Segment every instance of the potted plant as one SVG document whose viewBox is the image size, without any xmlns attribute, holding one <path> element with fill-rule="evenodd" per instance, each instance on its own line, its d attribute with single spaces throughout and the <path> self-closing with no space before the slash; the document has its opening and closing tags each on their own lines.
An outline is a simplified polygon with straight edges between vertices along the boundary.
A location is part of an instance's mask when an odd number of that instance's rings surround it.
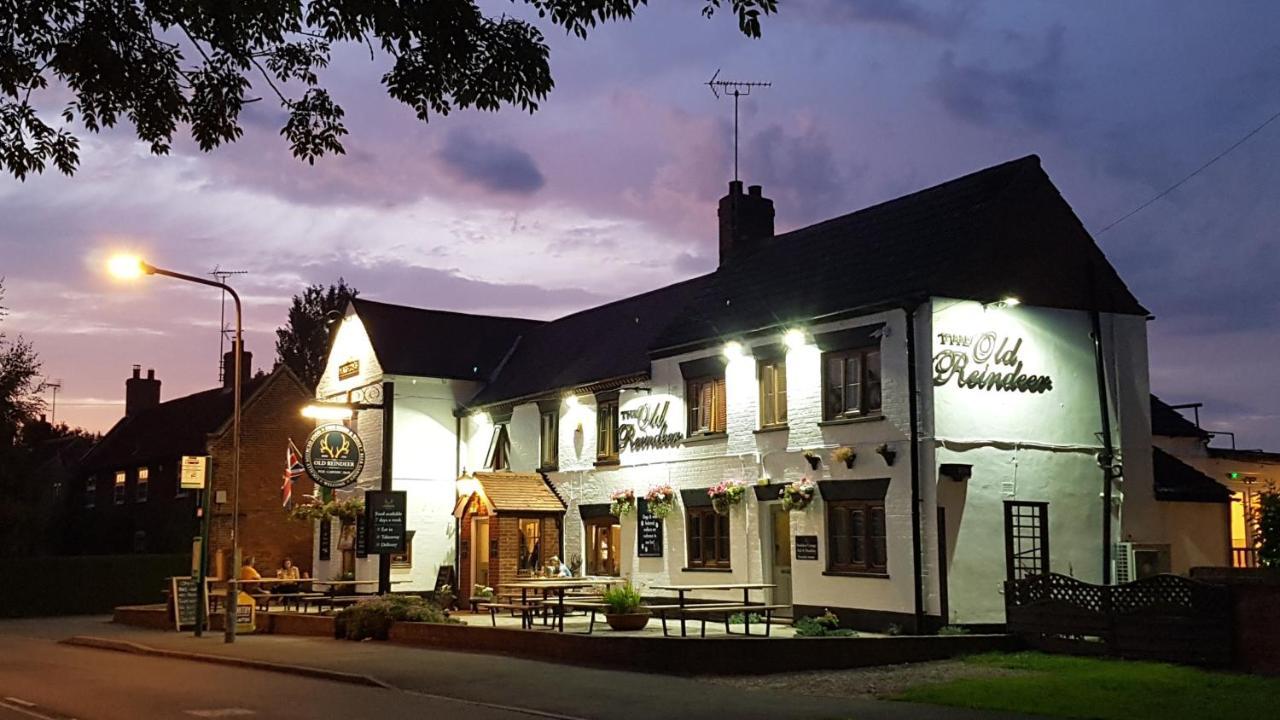
<svg viewBox="0 0 1280 720">
<path fill-rule="evenodd" d="M 880 455 L 885 461 L 887 466 L 892 466 L 896 457 L 896 451 L 886 443 L 882 443 L 876 448 L 875 452 Z"/>
<path fill-rule="evenodd" d="M 650 617 L 650 611 L 641 604 L 642 598 L 638 591 L 629 582 L 622 586 L 610 588 L 603 593 L 602 600 L 606 607 L 605 617 L 608 624 L 614 631 L 633 631 L 642 630 L 647 624 Z"/>
<path fill-rule="evenodd" d="M 845 446 L 839 446 L 831 454 L 832 463 L 844 463 L 847 468 L 852 469 L 856 456 L 856 452 L 853 447 Z"/>
<path fill-rule="evenodd" d="M 813 470 L 817 470 L 820 467 L 821 459 L 817 453 L 810 450 L 805 450 L 803 454 L 805 459 Z"/>
<path fill-rule="evenodd" d="M 612 493 L 610 497 L 611 501 L 610 511 L 612 515 L 621 518 L 632 513 L 635 509 L 636 501 L 634 490 L 630 489 L 624 489 Z"/>
<path fill-rule="evenodd" d="M 746 483 L 741 481 L 733 480 L 727 480 L 709 488 L 707 492 L 711 499 L 713 508 L 717 514 L 727 515 L 732 507 L 741 503 L 745 493 Z"/>
<path fill-rule="evenodd" d="M 660 485 L 652 488 L 646 493 L 645 498 L 649 514 L 661 520 L 668 516 L 675 509 L 675 493 L 670 485 Z"/>
<path fill-rule="evenodd" d="M 816 487 L 812 480 L 806 478 L 802 478 L 783 487 L 780 493 L 784 510 L 802 510 L 810 504 L 814 496 Z"/>
</svg>

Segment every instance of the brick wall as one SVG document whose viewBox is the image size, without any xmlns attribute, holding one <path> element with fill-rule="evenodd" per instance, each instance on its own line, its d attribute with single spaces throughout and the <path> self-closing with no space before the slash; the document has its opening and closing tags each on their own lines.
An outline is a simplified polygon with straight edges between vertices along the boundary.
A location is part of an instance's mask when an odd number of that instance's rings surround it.
<svg viewBox="0 0 1280 720">
<path fill-rule="evenodd" d="M 243 409 L 241 439 L 240 514 L 239 530 L 242 557 L 255 557 L 255 568 L 265 576 L 272 576 L 286 556 L 304 571 L 311 572 L 312 532 L 310 524 L 290 521 L 282 507 L 280 490 L 282 483 L 287 444 L 290 437 L 300 449 L 315 423 L 300 415 L 301 408 L 310 400 L 310 395 L 288 372 L 277 373 Z M 230 565 L 231 525 L 233 495 L 233 436 L 229 432 L 209 443 L 213 460 L 213 491 L 226 490 L 227 502 L 214 508 L 211 525 L 210 566 L 212 573 L 218 566 L 218 555 L 223 554 L 225 565 Z M 293 496 L 295 502 L 315 492 L 313 483 L 304 476 L 295 482 Z"/>
</svg>

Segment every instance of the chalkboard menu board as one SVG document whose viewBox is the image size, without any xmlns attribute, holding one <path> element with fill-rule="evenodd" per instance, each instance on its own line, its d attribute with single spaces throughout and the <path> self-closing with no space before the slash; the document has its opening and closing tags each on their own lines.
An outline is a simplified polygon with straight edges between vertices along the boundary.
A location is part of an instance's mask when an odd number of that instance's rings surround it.
<svg viewBox="0 0 1280 720">
<path fill-rule="evenodd" d="M 197 623 L 197 614 L 199 597 L 198 588 L 198 583 L 193 577 L 172 577 L 171 582 L 171 590 L 170 595 L 174 608 L 175 628 L 180 631 L 187 628 L 194 628 Z M 208 619 L 207 597 L 204 617 Z"/>
<path fill-rule="evenodd" d="M 639 557 L 663 557 L 663 521 L 649 512 L 646 501 L 642 499 L 638 501 L 637 521 L 638 531 L 638 546 L 637 551 Z"/>
<path fill-rule="evenodd" d="M 366 558 L 368 554 L 366 521 L 364 516 L 357 515 L 355 525 L 355 537 L 354 541 L 355 547 L 355 553 L 357 558 Z"/>
<path fill-rule="evenodd" d="M 798 535 L 794 537 L 795 557 L 796 560 L 818 560 L 818 537 L 815 535 Z"/>
<path fill-rule="evenodd" d="M 326 561 L 331 560 L 332 530 L 332 521 L 328 518 L 320 519 L 319 530 L 319 560 Z"/>
<path fill-rule="evenodd" d="M 368 552 L 376 554 L 396 553 L 405 552 L 407 495 L 405 491 L 366 491 L 366 518 L 368 525 Z"/>
</svg>

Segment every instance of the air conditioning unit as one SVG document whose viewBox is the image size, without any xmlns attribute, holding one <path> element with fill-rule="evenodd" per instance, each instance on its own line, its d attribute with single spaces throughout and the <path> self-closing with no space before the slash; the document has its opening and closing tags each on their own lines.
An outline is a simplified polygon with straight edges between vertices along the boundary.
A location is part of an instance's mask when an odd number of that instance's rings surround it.
<svg viewBox="0 0 1280 720">
<path fill-rule="evenodd" d="M 1114 560 L 1114 579 L 1117 584 L 1130 582 L 1158 574 L 1171 572 L 1171 552 L 1169 544 L 1161 544 L 1120 542 L 1116 544 Z"/>
</svg>

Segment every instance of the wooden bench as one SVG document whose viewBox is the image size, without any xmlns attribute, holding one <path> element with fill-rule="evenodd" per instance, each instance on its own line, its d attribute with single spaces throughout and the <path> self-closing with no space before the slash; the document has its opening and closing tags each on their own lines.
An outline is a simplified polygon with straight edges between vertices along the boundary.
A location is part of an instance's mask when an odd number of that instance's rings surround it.
<svg viewBox="0 0 1280 720">
<path fill-rule="evenodd" d="M 668 636 L 667 616 L 671 614 L 678 618 L 692 616 L 701 622 L 700 636 L 705 638 L 706 616 L 723 614 L 726 633 L 731 634 L 729 619 L 733 613 L 743 613 L 746 621 L 743 634 L 750 635 L 750 612 L 764 613 L 765 637 L 769 637 L 773 612 L 790 608 L 790 605 L 749 605 L 725 603 L 707 603 L 703 604 L 687 604 L 683 606 L 676 604 L 652 605 L 646 606 L 652 611 L 658 612 L 663 628 L 664 637 Z"/>
<path fill-rule="evenodd" d="M 589 615 L 589 626 L 586 634 L 590 635 L 593 631 L 597 613 L 602 613 L 609 607 L 604 603 L 598 600 L 578 599 L 570 599 L 566 598 L 563 605 L 566 610 L 582 610 Z"/>
<path fill-rule="evenodd" d="M 542 600 L 531 600 L 523 603 L 519 602 L 488 602 L 479 604 L 477 608 L 489 611 L 492 623 L 495 628 L 497 611 L 504 610 L 510 611 L 514 615 L 518 613 L 521 620 L 521 629 L 533 629 L 533 616 L 536 611 L 542 609 L 543 605 Z"/>
</svg>

